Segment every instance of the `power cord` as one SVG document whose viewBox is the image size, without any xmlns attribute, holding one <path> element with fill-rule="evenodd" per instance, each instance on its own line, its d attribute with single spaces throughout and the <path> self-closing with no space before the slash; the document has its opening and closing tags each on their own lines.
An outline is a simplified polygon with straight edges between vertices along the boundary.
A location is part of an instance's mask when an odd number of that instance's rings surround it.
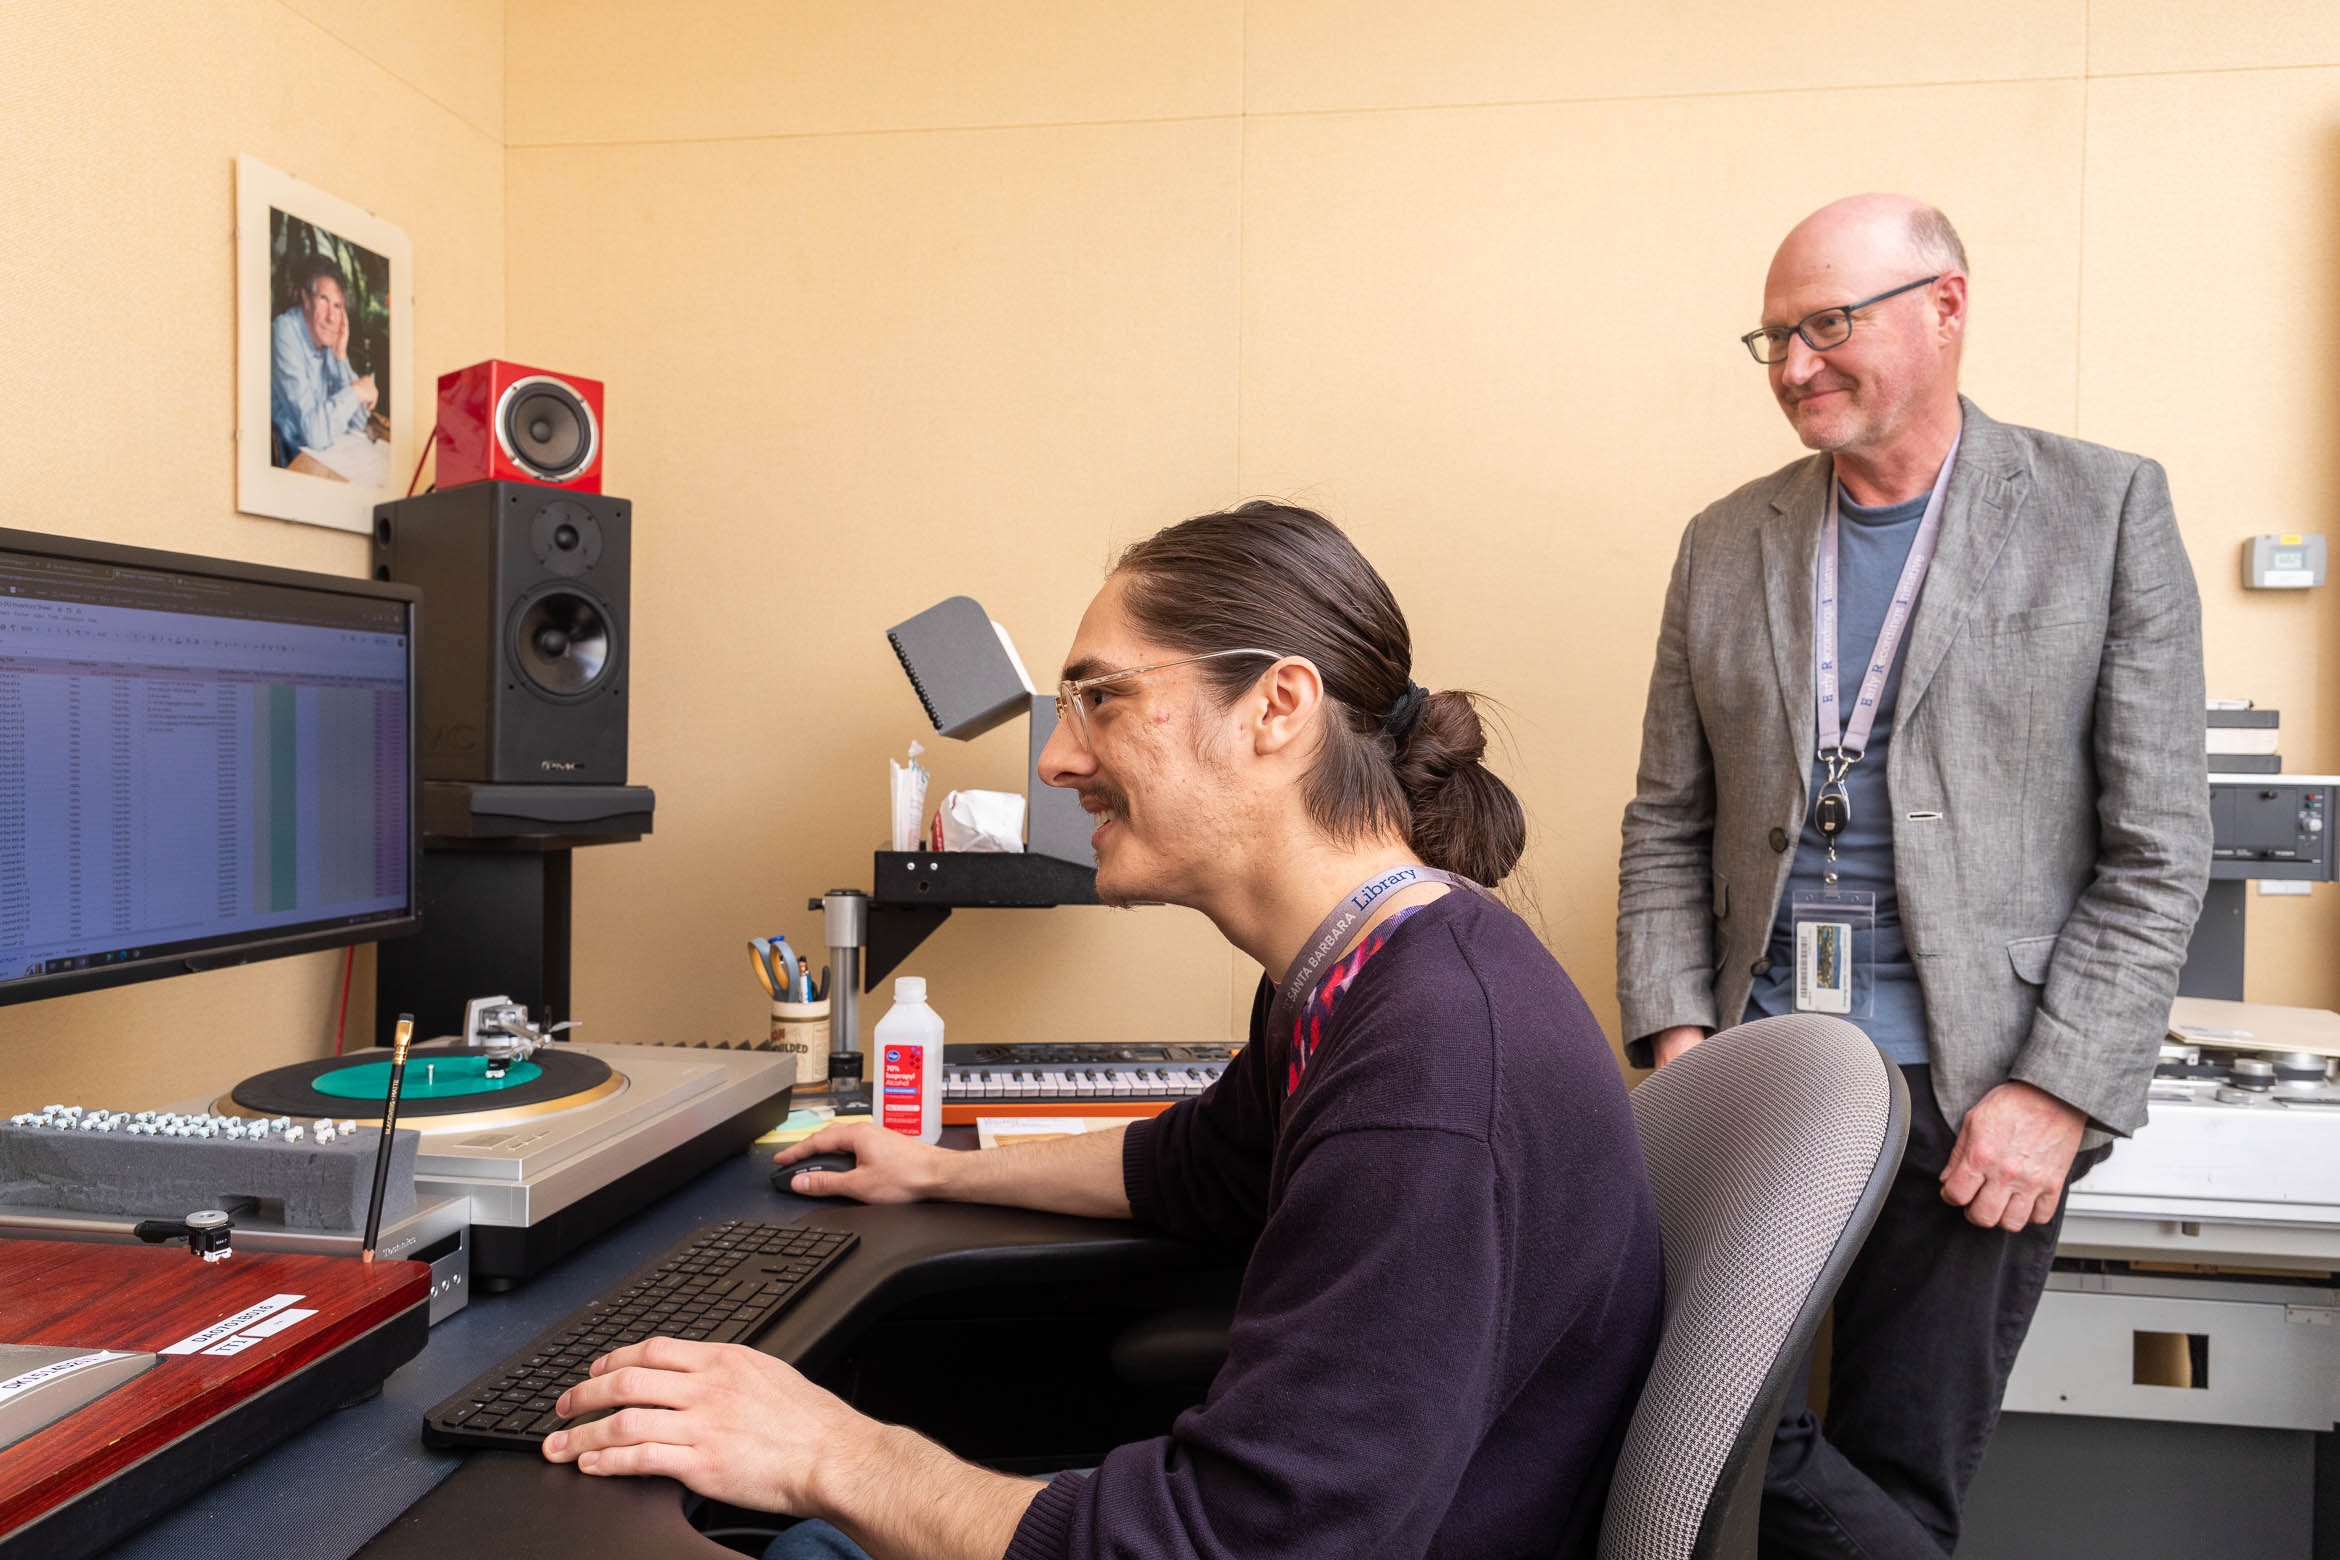
<svg viewBox="0 0 2340 1560">
<path fill-rule="evenodd" d="M 428 460 L 435 446 L 439 433 L 439 427 L 435 424 L 425 440 L 410 482 L 406 497 L 413 497 L 419 483 L 424 463 Z"/>
<path fill-rule="evenodd" d="M 354 966 L 355 943 L 346 949 L 334 1050 L 334 1056 L 343 1055 L 348 1007 Z"/>
</svg>

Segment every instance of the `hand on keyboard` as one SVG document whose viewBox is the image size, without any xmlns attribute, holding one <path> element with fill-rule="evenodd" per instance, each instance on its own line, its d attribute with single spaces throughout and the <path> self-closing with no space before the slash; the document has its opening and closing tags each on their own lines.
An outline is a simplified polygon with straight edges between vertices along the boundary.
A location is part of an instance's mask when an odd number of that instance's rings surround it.
<svg viewBox="0 0 2340 1560">
<path fill-rule="evenodd" d="M 573 1462 L 593 1476 L 655 1475 L 675 1478 L 700 1494 L 748 1508 L 800 1516 L 816 1513 L 811 1486 L 815 1459 L 853 1455 L 858 1439 L 884 1430 L 779 1360 L 749 1348 L 659 1337 L 616 1351 L 593 1364 L 591 1377 L 562 1394 L 556 1409 L 567 1418 L 605 1414 L 546 1437 L 542 1452 L 553 1462 Z"/>
<path fill-rule="evenodd" d="M 835 1122 L 800 1142 L 781 1149 L 774 1156 L 774 1164 L 782 1168 L 819 1153 L 843 1151 L 856 1155 L 856 1168 L 846 1172 L 808 1172 L 804 1193 L 816 1196 L 847 1196 L 865 1203 L 897 1204 L 925 1200 L 936 1194 L 954 1152 L 921 1143 L 866 1119 Z"/>
<path fill-rule="evenodd" d="M 570 1427 L 571 1416 L 555 1404 L 569 1388 L 582 1384 L 595 1362 L 653 1338 L 725 1344 L 752 1338 L 853 1249 L 858 1239 L 852 1232 L 736 1220 L 704 1226 L 518 1350 L 425 1414 L 424 1439 L 431 1445 L 535 1450 L 547 1434 Z"/>
</svg>

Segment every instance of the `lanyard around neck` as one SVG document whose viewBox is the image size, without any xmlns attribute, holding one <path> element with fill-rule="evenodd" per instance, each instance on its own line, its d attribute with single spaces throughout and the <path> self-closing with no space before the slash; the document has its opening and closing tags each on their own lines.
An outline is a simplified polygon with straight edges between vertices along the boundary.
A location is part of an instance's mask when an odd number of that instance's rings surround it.
<svg viewBox="0 0 2340 1560">
<path fill-rule="evenodd" d="M 1841 719 L 1838 675 L 1839 487 L 1832 462 L 1816 572 L 1814 652 L 1819 756 L 1830 765 L 1830 782 L 1836 782 L 1865 752 L 1875 722 L 1877 706 L 1935 550 L 1948 487 L 1960 440 L 1954 440 L 1934 483 L 1860 685 L 1849 721 Z"/>
<path fill-rule="evenodd" d="M 1372 907 L 1391 892 L 1423 883 L 1443 883 L 1460 889 L 1479 890 L 1479 885 L 1466 877 L 1423 865 L 1408 865 L 1379 874 L 1351 891 L 1323 919 L 1291 966 L 1272 1001 L 1265 1034 L 1273 1043 L 1289 1037 L 1290 1027 L 1307 995 L 1334 957 L 1345 948 L 1355 927 L 1371 913 Z"/>
</svg>

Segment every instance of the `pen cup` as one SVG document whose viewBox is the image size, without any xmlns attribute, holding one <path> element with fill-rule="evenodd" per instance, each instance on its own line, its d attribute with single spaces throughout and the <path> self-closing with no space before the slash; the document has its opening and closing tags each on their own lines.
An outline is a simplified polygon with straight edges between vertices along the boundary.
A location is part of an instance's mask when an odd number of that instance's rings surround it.
<svg viewBox="0 0 2340 1560">
<path fill-rule="evenodd" d="M 825 1000 L 811 1003 L 775 1002 L 770 1003 L 770 1036 L 767 1050 L 792 1054 L 796 1060 L 795 1094 L 825 1093 L 828 1088 L 830 1002 Z"/>
</svg>

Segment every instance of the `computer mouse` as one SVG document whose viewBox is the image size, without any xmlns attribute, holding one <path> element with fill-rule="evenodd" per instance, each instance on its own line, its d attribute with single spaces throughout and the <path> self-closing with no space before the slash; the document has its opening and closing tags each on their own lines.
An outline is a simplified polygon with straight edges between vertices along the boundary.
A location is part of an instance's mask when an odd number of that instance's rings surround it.
<svg viewBox="0 0 2340 1560">
<path fill-rule="evenodd" d="M 808 1195 L 833 1196 L 837 1194 L 810 1194 L 797 1192 L 793 1184 L 795 1176 L 805 1171 L 846 1172 L 855 1168 L 857 1161 L 852 1151 L 837 1150 L 817 1153 L 797 1162 L 774 1168 L 772 1182 L 776 1190 L 802 1196 Z"/>
</svg>

